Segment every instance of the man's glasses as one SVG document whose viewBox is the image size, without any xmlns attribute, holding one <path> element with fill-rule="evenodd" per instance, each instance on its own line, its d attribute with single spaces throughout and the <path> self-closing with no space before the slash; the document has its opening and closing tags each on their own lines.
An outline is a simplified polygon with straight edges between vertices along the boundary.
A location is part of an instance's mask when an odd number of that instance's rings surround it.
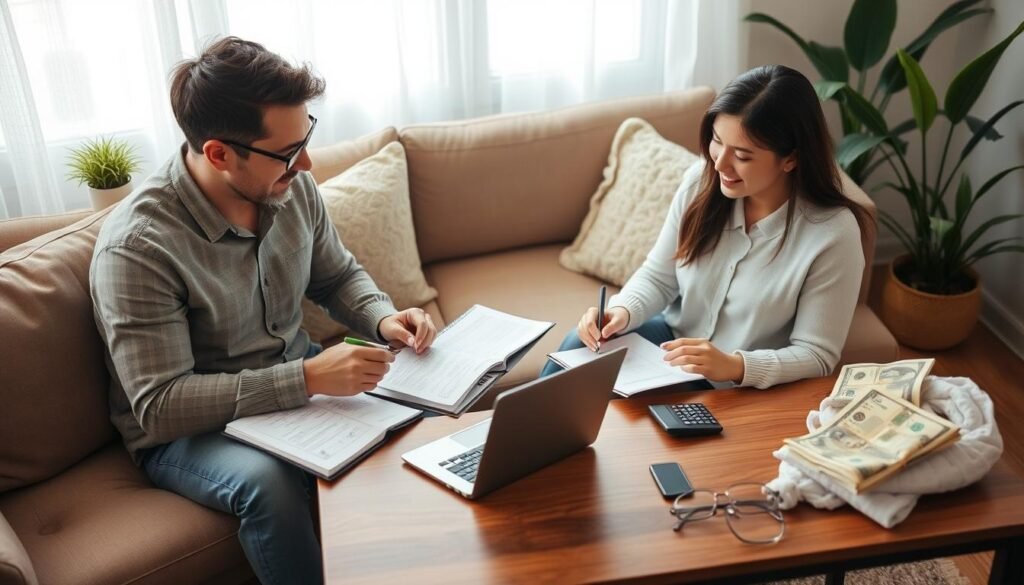
<svg viewBox="0 0 1024 585">
<path fill-rule="evenodd" d="M 227 139 L 221 139 L 222 142 L 277 160 L 284 162 L 286 166 L 286 171 L 291 171 L 300 154 L 307 146 L 318 120 L 310 114 L 308 117 L 311 123 L 310 128 L 302 142 L 295 149 L 284 155 L 268 151 Z"/>
<path fill-rule="evenodd" d="M 681 496 L 675 499 L 669 512 L 679 520 L 672 529 L 679 532 L 688 523 L 696 522 L 714 517 L 720 511 L 724 512 L 728 527 L 739 540 L 751 544 L 773 544 L 779 542 L 783 537 L 785 525 L 782 513 L 779 507 L 779 494 L 761 483 L 745 482 L 731 485 L 723 492 L 699 489 L 693 491 L 691 496 Z"/>
</svg>

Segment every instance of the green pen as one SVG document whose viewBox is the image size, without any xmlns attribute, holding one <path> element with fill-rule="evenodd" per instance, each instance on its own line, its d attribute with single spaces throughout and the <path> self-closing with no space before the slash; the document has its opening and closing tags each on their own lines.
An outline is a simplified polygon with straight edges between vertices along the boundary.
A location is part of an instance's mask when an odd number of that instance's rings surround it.
<svg viewBox="0 0 1024 585">
<path fill-rule="evenodd" d="M 389 346 L 356 338 L 350 337 L 344 337 L 344 343 L 360 346 L 370 347 L 387 350 L 392 353 L 397 353 L 401 348 L 393 348 Z"/>
</svg>

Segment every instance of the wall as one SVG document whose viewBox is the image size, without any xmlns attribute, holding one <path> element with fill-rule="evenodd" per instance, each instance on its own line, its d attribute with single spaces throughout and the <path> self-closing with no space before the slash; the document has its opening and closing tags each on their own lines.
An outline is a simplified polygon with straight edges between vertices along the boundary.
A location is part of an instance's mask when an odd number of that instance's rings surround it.
<svg viewBox="0 0 1024 585">
<path fill-rule="evenodd" d="M 994 14 L 976 17 L 947 31 L 933 43 L 922 59 L 922 66 L 938 95 L 940 107 L 948 84 L 962 67 L 1004 38 L 1024 19 L 1024 3 L 1019 0 L 994 0 L 986 4 L 995 10 Z M 984 303 L 981 319 L 1019 355 L 1024 356 L 1024 254 L 1008 253 L 988 258 L 975 265 L 982 277 Z M 751 2 L 751 11 L 766 13 L 778 19 L 804 38 L 828 46 L 842 46 L 843 28 L 853 0 L 828 0 L 829 10 L 808 10 L 805 3 L 786 0 L 756 0 Z M 975 190 L 1000 170 L 1024 163 L 1024 105 L 1004 117 L 996 127 L 1005 137 L 996 143 L 986 141 L 979 145 L 963 169 L 968 171 Z M 1024 34 L 1007 50 L 971 114 L 984 119 L 1012 101 L 1024 97 Z M 746 24 L 749 35 L 747 67 L 773 63 L 781 63 L 798 69 L 813 81 L 821 78 L 803 53 L 788 37 L 767 24 Z M 997 215 L 1024 212 L 1024 171 L 1018 171 L 1006 177 L 983 199 L 972 213 L 972 226 Z M 952 0 L 922 2 L 901 0 L 896 27 L 890 47 L 907 46 Z M 909 216 L 904 199 L 891 190 L 881 190 L 871 194 L 879 207 L 905 222 Z M 929 169 L 937 169 L 947 127 L 940 120 L 929 134 L 928 153 Z M 893 234 L 882 228 L 879 233 L 876 262 L 887 262 L 903 251 Z M 905 90 L 893 97 L 885 116 L 890 124 L 910 118 L 912 113 Z M 995 228 L 986 239 L 1024 235 L 1024 218 Z M 837 105 L 829 102 L 824 108 L 834 137 L 841 136 Z M 868 190 L 893 177 L 884 168 L 873 174 L 864 188 Z M 920 161 L 919 147 L 912 145 L 907 160 Z M 960 135 L 950 151 L 958 153 L 966 139 Z M 869 75 L 866 87 L 874 88 L 876 75 Z"/>
</svg>

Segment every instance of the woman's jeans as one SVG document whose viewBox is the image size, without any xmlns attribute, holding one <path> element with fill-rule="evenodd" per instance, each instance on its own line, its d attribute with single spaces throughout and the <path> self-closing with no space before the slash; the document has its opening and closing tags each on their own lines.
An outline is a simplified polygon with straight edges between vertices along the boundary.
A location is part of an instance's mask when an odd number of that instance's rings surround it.
<svg viewBox="0 0 1024 585">
<path fill-rule="evenodd" d="M 180 439 L 146 450 L 141 455 L 143 468 L 155 485 L 181 495 L 207 507 L 237 516 L 241 519 L 238 537 L 247 558 L 261 584 L 319 584 L 323 580 L 321 551 L 315 533 L 310 504 L 315 486 L 314 478 L 300 469 L 264 452 L 223 436 L 219 431 Z M 322 349 L 314 344 L 306 357 L 313 357 Z"/>
<path fill-rule="evenodd" d="M 633 331 L 656 345 L 675 339 L 675 335 L 665 321 L 663 315 L 659 313 Z M 563 351 L 585 347 L 585 345 L 579 338 L 575 328 L 564 339 L 557 351 Z M 543 377 L 562 370 L 563 368 L 549 359 L 539 375 Z"/>
</svg>

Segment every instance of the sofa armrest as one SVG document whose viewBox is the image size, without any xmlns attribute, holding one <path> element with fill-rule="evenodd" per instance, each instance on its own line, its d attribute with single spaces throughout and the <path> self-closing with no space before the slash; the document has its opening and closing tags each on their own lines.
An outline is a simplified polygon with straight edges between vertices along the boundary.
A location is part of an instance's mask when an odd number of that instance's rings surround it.
<svg viewBox="0 0 1024 585">
<path fill-rule="evenodd" d="M 0 585 L 38 585 L 38 581 L 30 559 L 20 540 L 2 514 L 0 512 Z"/>
</svg>

